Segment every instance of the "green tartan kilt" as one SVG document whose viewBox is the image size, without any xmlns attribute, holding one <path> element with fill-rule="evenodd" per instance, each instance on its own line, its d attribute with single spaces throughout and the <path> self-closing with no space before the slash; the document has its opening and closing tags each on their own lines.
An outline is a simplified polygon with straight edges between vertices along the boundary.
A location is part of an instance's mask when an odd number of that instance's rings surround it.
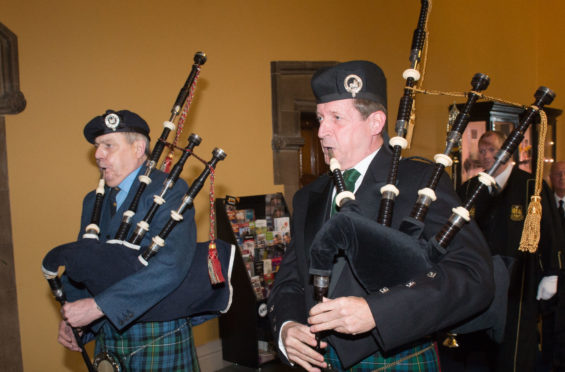
<svg viewBox="0 0 565 372">
<path fill-rule="evenodd" d="M 122 333 L 118 333 L 108 322 L 97 336 L 96 340 L 95 355 L 105 352 L 113 356 L 120 364 L 123 371 L 141 372 L 150 371 L 154 372 L 159 371 L 199 372 L 200 370 L 193 341 L 192 329 L 189 319 L 179 319 L 174 321 L 160 322 L 147 322 L 135 324 Z"/>
<path fill-rule="evenodd" d="M 329 344 L 325 356 L 325 361 L 331 366 L 331 370 L 337 371 L 374 372 L 409 372 L 413 371 L 426 372 L 435 372 L 440 371 L 440 368 L 436 344 L 433 342 L 428 342 L 399 352 L 389 357 L 384 357 L 381 353 L 377 353 L 366 358 L 348 369 L 343 369 L 335 349 Z"/>
</svg>

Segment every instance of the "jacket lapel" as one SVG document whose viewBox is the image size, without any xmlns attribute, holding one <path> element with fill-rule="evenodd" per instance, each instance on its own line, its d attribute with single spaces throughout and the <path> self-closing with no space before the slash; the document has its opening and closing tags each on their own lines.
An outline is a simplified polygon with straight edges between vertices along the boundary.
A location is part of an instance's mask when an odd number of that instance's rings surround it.
<svg viewBox="0 0 565 372">
<path fill-rule="evenodd" d="M 329 211 L 332 186 L 331 177 L 327 177 L 327 180 L 321 182 L 319 187 L 310 192 L 307 214 L 306 215 L 306 224 L 304 233 L 305 247 L 310 247 L 316 233 L 329 216 Z"/>
</svg>

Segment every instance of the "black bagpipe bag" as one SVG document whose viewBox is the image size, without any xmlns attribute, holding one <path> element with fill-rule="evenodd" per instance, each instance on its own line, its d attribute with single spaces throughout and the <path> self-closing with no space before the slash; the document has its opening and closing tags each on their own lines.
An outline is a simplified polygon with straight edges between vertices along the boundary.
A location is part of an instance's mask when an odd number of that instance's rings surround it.
<svg viewBox="0 0 565 372">
<path fill-rule="evenodd" d="M 426 240 L 421 237 L 423 223 L 410 217 L 405 218 L 398 230 L 384 226 L 362 215 L 357 201 L 353 200 L 344 204 L 340 211 L 325 223 L 315 236 L 311 248 L 310 274 L 330 276 L 336 255 L 341 252 L 346 259 L 347 265 L 360 287 L 356 293 L 375 293 L 400 284 L 405 284 L 433 269 L 433 265 L 440 260 L 447 251 L 439 245 L 435 239 Z M 495 295 L 489 307 L 482 312 L 453 326 L 449 331 L 455 333 L 467 333 L 483 330 L 496 342 L 502 342 L 506 320 L 507 296 L 509 284 L 509 268 L 512 263 L 499 256 L 493 256 L 493 267 L 495 283 Z"/>
<path fill-rule="evenodd" d="M 392 228 L 383 226 L 365 217 L 360 213 L 357 201 L 349 201 L 332 218 L 325 222 L 314 238 L 311 248 L 311 257 L 310 274 L 330 276 L 336 254 L 342 251 L 350 266 L 353 273 L 367 293 L 373 293 L 384 288 L 407 282 L 413 278 L 431 269 L 432 265 L 429 253 L 428 242 L 418 239 L 414 239 L 413 236 Z"/>
</svg>

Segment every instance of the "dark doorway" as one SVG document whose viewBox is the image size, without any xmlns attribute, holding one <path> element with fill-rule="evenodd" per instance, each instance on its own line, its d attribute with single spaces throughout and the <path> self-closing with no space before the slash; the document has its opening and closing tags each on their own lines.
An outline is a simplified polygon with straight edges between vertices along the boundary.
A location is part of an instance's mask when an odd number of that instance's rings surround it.
<svg viewBox="0 0 565 372">
<path fill-rule="evenodd" d="M 292 209 L 290 202 L 298 189 L 326 170 L 317 137 L 316 102 L 310 86 L 311 77 L 318 69 L 335 65 L 336 61 L 272 61 L 271 65 L 273 132 L 272 146 L 273 150 L 274 183 L 284 185 L 284 196 L 288 206 Z"/>
<path fill-rule="evenodd" d="M 319 124 L 315 113 L 311 112 L 302 112 L 300 118 L 301 132 L 301 136 L 304 140 L 304 144 L 299 151 L 300 169 L 300 187 L 302 187 L 313 181 L 320 176 L 320 175 L 329 171 L 329 166 L 325 163 L 322 149 L 318 137 Z"/>
</svg>

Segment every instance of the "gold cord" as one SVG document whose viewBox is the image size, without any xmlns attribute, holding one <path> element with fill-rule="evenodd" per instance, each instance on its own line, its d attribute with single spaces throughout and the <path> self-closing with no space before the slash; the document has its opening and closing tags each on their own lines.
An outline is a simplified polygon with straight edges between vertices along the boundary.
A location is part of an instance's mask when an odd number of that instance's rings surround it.
<svg viewBox="0 0 565 372">
<path fill-rule="evenodd" d="M 406 89 L 410 89 L 417 93 L 420 93 L 430 95 L 438 95 L 458 97 L 467 97 L 471 93 L 478 95 L 479 99 L 483 99 L 487 101 L 490 101 L 502 103 L 521 108 L 525 109 L 528 107 L 522 104 L 513 102 L 499 98 L 486 95 L 479 92 L 473 91 L 467 92 L 447 91 L 443 91 L 428 89 L 423 89 L 416 87 L 406 87 Z"/>
<path fill-rule="evenodd" d="M 545 137 L 547 132 L 547 118 L 544 111 L 539 111 L 541 121 L 540 126 L 540 131 L 538 141 L 538 154 L 536 166 L 535 188 L 534 193 L 531 198 L 522 233 L 519 249 L 521 251 L 532 253 L 536 252 L 540 238 L 540 225 L 542 213 L 541 197 L 543 170 Z M 533 109 L 540 109 L 532 105 Z"/>
</svg>

